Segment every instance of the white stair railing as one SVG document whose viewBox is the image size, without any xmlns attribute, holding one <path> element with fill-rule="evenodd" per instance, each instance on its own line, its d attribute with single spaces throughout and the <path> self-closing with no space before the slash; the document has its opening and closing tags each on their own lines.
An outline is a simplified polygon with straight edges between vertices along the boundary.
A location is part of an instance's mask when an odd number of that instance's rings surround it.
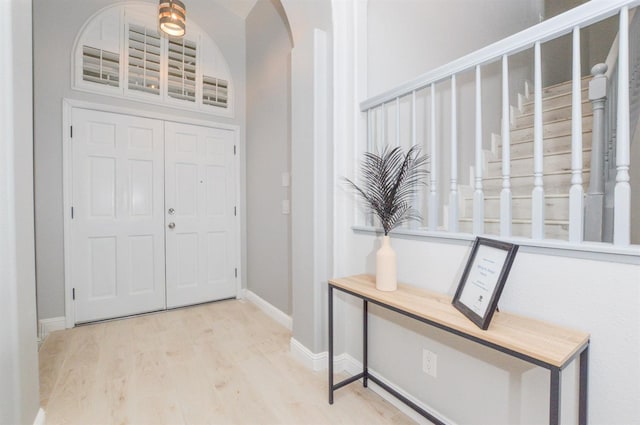
<svg viewBox="0 0 640 425">
<path fill-rule="evenodd" d="M 629 61 L 628 6 L 624 6 L 620 12 L 618 73 L 617 129 L 616 158 L 616 182 L 614 192 L 614 220 L 613 243 L 618 246 L 625 246 L 630 244 L 630 215 L 631 195 L 629 170 L 630 164 L 630 124 L 629 81 Z"/>
<path fill-rule="evenodd" d="M 512 200 L 510 174 L 510 112 L 509 89 L 508 55 L 504 54 L 502 57 L 502 103 L 501 134 L 502 148 L 501 152 L 502 168 L 502 189 L 500 195 L 500 236 L 505 237 L 511 236 L 512 228 Z"/>
<path fill-rule="evenodd" d="M 592 69 L 593 78 L 589 85 L 589 98 L 592 103 L 593 117 L 593 127 L 591 173 L 589 188 L 586 200 L 586 215 L 585 239 L 592 241 L 613 241 L 617 226 L 617 245 L 629 244 L 628 237 L 621 236 L 628 233 L 629 220 L 624 214 L 615 221 L 615 210 L 619 205 L 622 210 L 630 199 L 630 187 L 627 195 L 628 172 L 630 157 L 629 148 L 640 114 L 640 41 L 640 15 L 627 10 L 620 11 L 620 30 L 613 43 L 605 63 L 595 65 Z M 623 118 L 623 139 L 618 142 L 618 132 L 619 118 Z M 618 72 L 623 60 L 625 73 L 622 77 L 627 81 L 622 83 Z M 618 104 L 628 105 L 628 110 L 622 111 L 625 116 L 618 114 Z M 622 92 L 622 99 L 617 95 L 621 84 L 625 88 Z M 624 45 L 624 58 L 620 54 L 620 47 Z M 619 188 L 617 199 L 615 195 L 615 187 Z M 629 40 L 636 40 L 633 44 L 629 45 Z M 628 13 L 628 17 L 622 18 L 624 13 Z M 622 32 L 625 38 L 619 37 Z M 622 156 L 617 155 L 621 150 Z"/>
<path fill-rule="evenodd" d="M 482 180 L 483 176 L 483 154 L 482 99 L 481 67 L 478 64 L 475 68 L 475 111 L 475 165 L 474 169 L 475 173 L 473 204 L 473 210 L 474 214 L 473 221 L 473 232 L 476 234 L 484 234 L 484 197 Z"/>
<path fill-rule="evenodd" d="M 430 189 L 428 205 L 429 214 L 428 218 L 429 230 L 434 231 L 438 230 L 439 220 L 439 204 L 438 175 L 439 169 L 437 160 L 438 156 L 436 133 L 436 96 L 435 83 L 430 83 L 430 96 L 431 100 L 430 111 L 430 120 L 429 124 L 430 130 L 430 152 L 429 152 L 431 160 L 430 175 Z"/>
<path fill-rule="evenodd" d="M 571 186 L 569 196 L 569 241 L 577 243 L 582 241 L 584 225 L 583 219 L 584 215 L 584 197 L 582 176 L 583 172 L 582 155 L 582 111 L 581 78 L 580 37 L 580 28 L 577 26 L 573 28 L 572 65 L 572 126 L 571 133 L 572 137 L 571 150 Z"/>
<path fill-rule="evenodd" d="M 360 106 L 367 119 L 377 121 L 366 126 L 371 131 L 375 131 L 378 137 L 369 137 L 370 149 L 374 140 L 381 144 L 400 143 L 400 127 L 405 120 L 401 119 L 400 99 L 406 96 L 412 97 L 410 140 L 428 146 L 431 174 L 427 200 L 428 219 L 426 228 L 433 232 L 458 232 L 460 207 L 459 203 L 458 168 L 475 163 L 473 181 L 473 232 L 477 234 L 485 231 L 485 192 L 482 150 L 484 146 L 482 134 L 482 67 L 501 60 L 502 70 L 500 222 L 499 233 L 501 237 L 511 237 L 513 226 L 513 206 L 512 185 L 517 176 L 511 174 L 509 58 L 517 53 L 534 48 L 534 153 L 532 170 L 531 237 L 538 240 L 545 239 L 544 129 L 541 80 L 542 61 L 540 51 L 541 44 L 571 33 L 573 37 L 572 54 L 573 73 L 572 80 L 571 173 L 569 200 L 569 244 L 582 244 L 585 224 L 583 181 L 582 132 L 582 114 L 580 60 L 580 33 L 583 28 L 613 16 L 618 16 L 620 25 L 618 65 L 614 71 L 618 73 L 616 94 L 617 113 L 616 122 L 605 120 L 604 126 L 615 142 L 611 149 L 603 148 L 605 167 L 613 167 L 615 171 L 614 222 L 613 246 L 624 247 L 630 244 L 630 215 L 629 146 L 630 135 L 629 72 L 629 9 L 640 4 L 640 0 L 609 0 L 605 2 L 589 2 L 420 76 L 386 92 L 363 101 Z M 476 71 L 475 128 L 475 143 L 469 145 L 475 150 L 474 160 L 467 164 L 461 164 L 460 144 L 468 141 L 458 139 L 460 121 L 458 114 L 461 109 L 457 97 L 457 76 L 466 71 Z M 437 110 L 438 84 L 449 81 L 451 94 L 449 157 L 451 161 L 447 171 L 444 157 L 440 153 L 437 127 L 446 111 Z M 416 96 L 418 92 L 431 100 L 424 105 L 430 105 L 430 113 L 424 116 L 428 144 L 416 138 L 417 120 L 421 118 L 416 113 Z M 388 105 L 394 105 L 395 109 L 395 140 L 388 140 L 386 128 Z M 449 175 L 449 196 L 440 196 L 440 180 Z M 440 210 L 448 210 L 447 226 L 441 227 L 439 220 Z M 607 96 L 606 103 L 611 104 L 614 96 Z"/>
<path fill-rule="evenodd" d="M 449 209 L 449 232 L 458 232 L 458 182 L 458 155 L 457 120 L 457 101 L 456 76 L 454 73 L 451 77 L 451 130 L 450 128 L 451 137 L 450 146 L 451 150 L 450 154 L 451 158 L 450 169 L 450 186 Z"/>
<path fill-rule="evenodd" d="M 534 187 L 532 193 L 532 238 L 538 240 L 544 239 L 545 204 L 544 193 L 544 182 L 543 178 L 544 172 L 543 162 L 544 157 L 543 134 L 542 82 L 542 69 L 541 48 L 540 41 L 537 41 L 534 46 Z"/>
</svg>

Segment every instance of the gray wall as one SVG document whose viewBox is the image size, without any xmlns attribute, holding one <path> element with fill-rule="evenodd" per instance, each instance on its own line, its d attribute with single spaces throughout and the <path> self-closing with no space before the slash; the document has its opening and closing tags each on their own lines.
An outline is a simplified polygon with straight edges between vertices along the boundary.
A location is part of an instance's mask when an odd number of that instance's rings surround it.
<svg viewBox="0 0 640 425">
<path fill-rule="evenodd" d="M 282 200 L 290 200 L 290 187 L 282 187 L 282 172 L 289 172 L 291 168 L 290 109 L 290 56 L 292 47 L 288 29 L 270 0 L 259 0 L 246 19 L 247 77 L 247 125 L 246 129 L 247 205 L 247 288 L 283 312 L 291 314 L 290 214 L 282 214 Z"/>
<path fill-rule="evenodd" d="M 113 4 L 113 0 L 33 0 L 34 42 L 34 69 L 35 171 L 36 239 L 38 314 L 40 319 L 64 316 L 63 225 L 62 152 L 62 99 L 67 98 L 165 113 L 216 122 L 237 124 L 244 128 L 245 120 L 245 35 L 244 20 L 206 0 L 191 0 L 188 5 L 189 19 L 193 19 L 217 43 L 228 63 L 236 89 L 235 119 L 228 119 L 197 113 L 74 91 L 71 87 L 71 62 L 73 43 L 78 32 L 87 19 L 102 8 Z M 241 148 L 244 144 L 244 132 L 241 130 Z M 241 184 L 244 184 L 244 168 L 241 173 Z"/>
<path fill-rule="evenodd" d="M 0 424 L 32 424 L 39 410 L 38 372 L 35 294 L 33 206 L 32 108 L 31 53 L 31 2 L 24 0 L 3 1 L 3 13 L 0 17 L 0 313 Z"/>
<path fill-rule="evenodd" d="M 631 142 L 631 147 L 630 182 L 632 190 L 631 195 L 631 212 L 640 211 L 640 121 L 639 119 L 635 129 L 631 129 L 632 133 L 634 136 Z M 631 224 L 631 244 L 640 244 L 640 220 L 636 219 L 635 220 L 632 215 Z"/>
<path fill-rule="evenodd" d="M 326 284 L 331 270 L 332 228 L 332 203 L 328 196 L 331 187 L 332 157 L 331 128 L 332 46 L 331 30 L 332 26 L 332 6 L 330 0 L 281 0 L 290 24 L 294 43 L 291 62 L 291 108 L 292 220 L 291 228 L 292 234 L 292 303 L 293 337 L 316 354 L 326 348 L 326 320 L 322 316 L 326 310 Z M 326 39 L 326 56 L 322 56 L 322 49 L 316 49 L 315 42 Z"/>
</svg>

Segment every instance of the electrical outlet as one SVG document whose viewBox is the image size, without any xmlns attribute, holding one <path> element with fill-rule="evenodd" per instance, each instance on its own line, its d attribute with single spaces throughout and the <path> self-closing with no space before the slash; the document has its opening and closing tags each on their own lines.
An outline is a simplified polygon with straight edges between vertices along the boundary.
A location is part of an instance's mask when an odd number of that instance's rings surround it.
<svg viewBox="0 0 640 425">
<path fill-rule="evenodd" d="M 435 378 L 437 377 L 437 355 L 434 353 L 426 349 L 423 349 L 423 372 Z"/>
</svg>

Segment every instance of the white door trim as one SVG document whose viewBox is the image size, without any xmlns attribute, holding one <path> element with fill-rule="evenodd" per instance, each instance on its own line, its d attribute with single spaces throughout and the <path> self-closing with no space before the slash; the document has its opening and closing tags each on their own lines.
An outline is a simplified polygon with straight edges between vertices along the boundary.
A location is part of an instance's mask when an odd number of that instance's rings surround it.
<svg viewBox="0 0 640 425">
<path fill-rule="evenodd" d="M 72 296 L 72 283 L 70 278 L 71 272 L 71 219 L 70 215 L 72 186 L 72 151 L 70 130 L 71 122 L 71 113 L 73 106 L 63 98 L 63 109 L 62 113 L 63 117 L 62 130 L 63 158 L 63 237 L 64 241 L 63 245 L 64 269 L 65 305 L 65 322 L 66 328 L 72 328 L 75 324 L 75 307 Z"/>
<path fill-rule="evenodd" d="M 104 112 L 108 112 L 127 115 L 166 121 L 223 129 L 229 130 L 240 131 L 240 126 L 233 124 L 227 124 L 201 119 L 196 119 L 180 116 L 178 117 L 170 113 L 157 112 L 103 104 L 72 99 L 63 98 L 63 116 L 65 108 L 80 108 Z"/>
<path fill-rule="evenodd" d="M 237 282 L 237 298 L 242 297 L 242 248 L 245 242 L 241 230 L 241 224 L 243 220 L 244 214 L 241 192 L 241 171 L 245 169 L 244 164 L 244 157 L 241 153 L 244 147 L 240 145 L 241 141 L 240 134 L 241 128 L 237 125 L 220 123 L 197 119 L 176 117 L 168 113 L 159 113 L 130 108 L 107 105 L 64 98 L 62 107 L 63 181 L 63 233 L 64 267 L 65 313 L 65 322 L 66 328 L 73 328 L 75 324 L 75 308 L 72 296 L 71 267 L 72 260 L 71 255 L 71 214 L 71 201 L 73 177 L 72 172 L 72 154 L 70 129 L 72 121 L 72 109 L 77 108 L 114 113 L 193 125 L 234 131 L 235 137 L 235 144 L 238 150 L 235 156 L 236 184 L 236 196 L 238 211 L 235 224 L 238 243 L 236 245 L 236 258 L 238 270 Z"/>
</svg>

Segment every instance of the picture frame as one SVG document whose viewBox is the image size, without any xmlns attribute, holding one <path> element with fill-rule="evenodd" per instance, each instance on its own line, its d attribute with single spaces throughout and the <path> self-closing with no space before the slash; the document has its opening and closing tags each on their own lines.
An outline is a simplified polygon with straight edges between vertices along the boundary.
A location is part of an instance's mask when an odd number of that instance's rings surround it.
<svg viewBox="0 0 640 425">
<path fill-rule="evenodd" d="M 452 302 L 453 306 L 479 327 L 484 330 L 488 329 L 512 265 L 519 247 L 518 245 L 496 240 L 480 237 L 476 237 L 466 265 Z"/>
</svg>

